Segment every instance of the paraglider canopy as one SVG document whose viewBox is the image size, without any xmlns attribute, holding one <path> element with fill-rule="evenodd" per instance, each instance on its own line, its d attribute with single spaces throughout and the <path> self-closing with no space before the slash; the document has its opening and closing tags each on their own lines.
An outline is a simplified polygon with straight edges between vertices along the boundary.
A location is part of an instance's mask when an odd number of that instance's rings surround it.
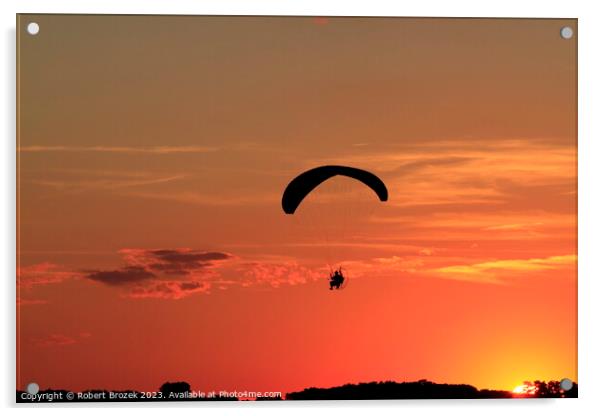
<svg viewBox="0 0 602 416">
<path fill-rule="evenodd" d="M 284 192 L 282 198 L 282 208 L 286 214 L 293 214 L 305 197 L 313 191 L 318 186 L 325 181 L 335 176 L 339 175 L 349 177 L 358 180 L 373 190 L 381 201 L 387 201 L 388 197 L 388 191 L 382 180 L 375 175 L 367 171 L 360 169 L 346 166 L 328 165 L 311 169 L 301 174 L 295 178 L 289 183 Z"/>
</svg>

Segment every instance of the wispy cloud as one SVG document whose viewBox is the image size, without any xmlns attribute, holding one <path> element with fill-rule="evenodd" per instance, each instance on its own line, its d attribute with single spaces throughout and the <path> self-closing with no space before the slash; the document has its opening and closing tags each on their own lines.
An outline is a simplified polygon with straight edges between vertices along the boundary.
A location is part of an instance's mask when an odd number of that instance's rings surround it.
<svg viewBox="0 0 602 416">
<path fill-rule="evenodd" d="M 55 333 L 56 334 L 51 334 L 43 338 L 34 338 L 33 342 L 38 346 L 43 348 L 50 347 L 63 347 L 72 345 L 80 342 L 90 337 L 92 335 L 87 332 L 81 332 L 74 336 L 67 335 Z"/>
<path fill-rule="evenodd" d="M 129 177 L 104 179 L 75 179 L 63 180 L 35 179 L 30 181 L 31 183 L 52 188 L 61 191 L 68 191 L 103 190 L 109 191 L 119 189 L 139 187 L 166 183 L 178 180 L 186 177 L 186 175 L 172 175 L 171 176 L 144 178 L 133 178 Z"/>
<path fill-rule="evenodd" d="M 523 230 L 530 230 L 537 227 L 544 225 L 544 222 L 535 222 L 533 223 L 525 223 L 503 224 L 497 225 L 484 227 L 483 230 L 488 231 L 505 231 L 512 230 L 510 231 Z"/>
<path fill-rule="evenodd" d="M 397 167 L 386 172 L 387 175 L 410 175 L 422 170 L 422 171 L 434 168 L 455 166 L 472 162 L 478 160 L 476 157 L 454 156 L 447 156 L 445 157 L 421 157 L 411 161 L 406 161 L 402 163 Z"/>
<path fill-rule="evenodd" d="M 175 202 L 194 205 L 209 206 L 242 206 L 268 204 L 278 204 L 281 197 L 281 193 L 251 193 L 239 195 L 219 195 L 190 191 L 174 191 L 154 192 L 133 190 L 128 191 L 126 195 L 141 198 Z"/>
<path fill-rule="evenodd" d="M 203 146 L 141 146 L 137 147 L 133 146 L 50 146 L 20 146 L 17 151 L 24 152 L 87 152 L 110 153 L 128 153 L 151 154 L 163 154 L 186 153 L 204 153 L 213 152 L 219 150 L 217 147 Z"/>
<path fill-rule="evenodd" d="M 447 240 L 448 242 L 461 240 L 468 241 L 493 241 L 516 240 L 529 241 L 554 238 L 561 239 L 573 238 L 576 227 L 576 217 L 573 213 L 547 212 L 540 209 L 528 209 L 509 211 L 507 206 L 500 206 L 496 209 L 477 209 L 468 205 L 457 205 L 445 210 L 441 209 L 405 210 L 396 209 L 391 211 L 391 215 L 372 218 L 372 223 L 388 225 L 387 232 L 393 235 L 403 233 L 404 237 L 410 240 Z"/>
<path fill-rule="evenodd" d="M 529 273 L 543 271 L 567 268 L 576 266 L 577 256 L 573 254 L 568 255 L 554 256 L 543 258 L 517 259 L 503 259 L 471 264 L 446 266 L 432 270 L 433 274 L 439 277 L 461 280 L 488 283 L 502 283 L 504 278 L 524 275 Z"/>
<path fill-rule="evenodd" d="M 378 257 L 366 260 L 343 261 L 339 264 L 343 267 L 346 276 L 351 279 L 362 278 L 402 277 L 406 275 L 420 272 L 424 265 L 423 254 L 419 255 L 413 255 L 401 256 L 395 255 L 387 257 Z"/>
<path fill-rule="evenodd" d="M 283 285 L 292 285 L 303 284 L 323 278 L 327 275 L 325 270 L 318 270 L 309 268 L 301 265 L 293 260 L 288 261 L 272 262 L 261 261 L 245 263 L 241 264 L 238 268 L 239 272 L 244 276 L 241 285 L 245 287 L 256 285 L 268 285 L 272 287 L 279 287 Z"/>
<path fill-rule="evenodd" d="M 17 268 L 17 283 L 19 288 L 30 289 L 36 286 L 60 283 L 61 282 L 68 279 L 79 277 L 82 273 L 66 270 L 56 264 L 46 262 Z"/>
<path fill-rule="evenodd" d="M 536 192 L 549 198 L 556 194 L 567 197 L 576 187 L 576 150 L 574 146 L 560 146 L 540 140 L 515 139 L 482 141 L 475 147 L 475 140 L 466 140 L 431 142 L 398 148 L 390 146 L 386 148 L 354 151 L 331 158 L 311 161 L 311 165 L 328 164 L 344 164 L 367 169 L 376 173 L 387 183 L 390 195 L 389 205 L 402 208 L 425 207 L 431 210 L 450 204 L 498 205 L 519 202 L 525 204 L 525 196 Z M 537 201 L 530 200 L 531 205 L 536 205 Z"/>
</svg>

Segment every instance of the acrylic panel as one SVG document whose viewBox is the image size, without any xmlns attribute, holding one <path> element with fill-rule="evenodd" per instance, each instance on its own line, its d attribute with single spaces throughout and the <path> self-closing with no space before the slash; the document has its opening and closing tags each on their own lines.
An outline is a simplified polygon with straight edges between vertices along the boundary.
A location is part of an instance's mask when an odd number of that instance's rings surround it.
<svg viewBox="0 0 602 416">
<path fill-rule="evenodd" d="M 577 397 L 577 19 L 227 16 L 43 15 L 17 15 L 18 234 L 17 239 L 17 402 L 394 399 Z"/>
</svg>

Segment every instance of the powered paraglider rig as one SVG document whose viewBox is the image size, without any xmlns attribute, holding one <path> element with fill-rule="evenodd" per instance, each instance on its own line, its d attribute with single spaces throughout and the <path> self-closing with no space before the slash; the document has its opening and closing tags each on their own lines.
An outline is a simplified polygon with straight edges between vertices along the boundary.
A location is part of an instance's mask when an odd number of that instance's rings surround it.
<svg viewBox="0 0 602 416">
<path fill-rule="evenodd" d="M 365 170 L 352 167 L 335 165 L 326 165 L 307 170 L 296 177 L 288 184 L 282 195 L 282 208 L 284 212 L 289 215 L 294 215 L 297 210 L 306 197 L 324 182 L 336 176 L 341 176 L 353 179 L 363 184 L 374 192 L 380 201 L 384 202 L 388 200 L 388 191 L 386 186 L 382 180 L 374 174 Z M 339 290 L 345 288 L 348 282 L 348 277 L 345 276 L 341 266 L 334 268 L 330 265 L 329 285 L 331 290 Z"/>
</svg>

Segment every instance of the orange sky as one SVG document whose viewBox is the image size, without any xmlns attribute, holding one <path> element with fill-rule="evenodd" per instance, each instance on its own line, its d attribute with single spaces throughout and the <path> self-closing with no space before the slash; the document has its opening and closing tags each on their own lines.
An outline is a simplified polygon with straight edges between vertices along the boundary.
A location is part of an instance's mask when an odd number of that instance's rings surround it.
<svg viewBox="0 0 602 416">
<path fill-rule="evenodd" d="M 509 390 L 524 380 L 577 378 L 577 232 L 576 39 L 562 40 L 559 29 L 577 20 L 208 17 L 24 16 L 19 17 L 19 181 L 18 388 L 34 380 L 43 388 L 154 390 L 166 380 L 185 380 L 199 390 L 295 390 L 363 381 L 423 379 Z M 288 181 L 305 170 L 325 163 L 360 167 L 378 174 L 389 187 L 389 202 L 381 203 L 358 183 L 341 177 L 324 184 L 290 217 L 281 212 L 280 196 Z M 344 290 L 332 293 L 327 286 L 327 267 L 343 265 L 351 280 Z M 41 25 L 38 36 L 25 35 L 24 26 L 33 19 Z"/>
</svg>

